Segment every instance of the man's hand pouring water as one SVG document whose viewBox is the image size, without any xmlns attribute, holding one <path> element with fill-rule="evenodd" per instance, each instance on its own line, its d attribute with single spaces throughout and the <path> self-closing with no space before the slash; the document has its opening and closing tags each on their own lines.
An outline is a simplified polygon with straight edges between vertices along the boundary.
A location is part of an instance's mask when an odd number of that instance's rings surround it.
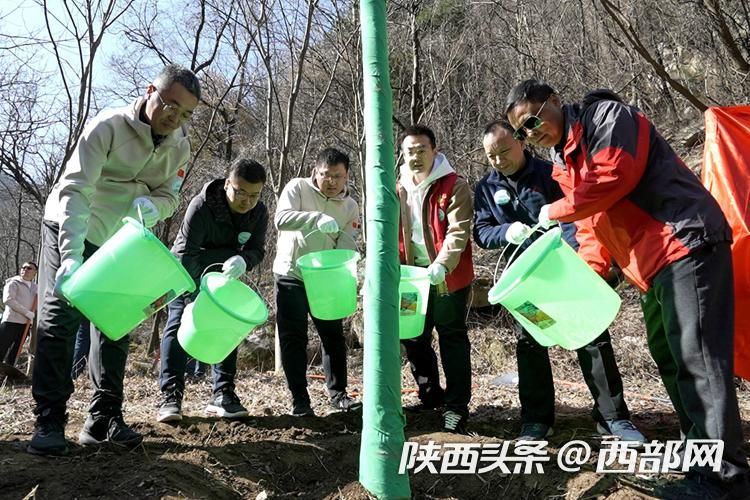
<svg viewBox="0 0 750 500">
<path fill-rule="evenodd" d="M 330 216 L 322 213 L 317 222 L 317 226 L 320 232 L 330 234 L 339 232 L 339 227 L 335 219 Z"/>
<path fill-rule="evenodd" d="M 520 222 L 513 222 L 506 231 L 505 235 L 505 239 L 510 243 L 515 245 L 519 245 L 525 241 L 531 233 L 531 228 L 527 225 Z"/>
<path fill-rule="evenodd" d="M 547 229 L 558 223 L 554 220 L 550 220 L 549 213 L 550 208 L 551 204 L 546 204 L 541 207 L 538 219 L 540 227 L 544 229 Z"/>
<path fill-rule="evenodd" d="M 246 272 L 246 263 L 243 257 L 239 255 L 236 255 L 231 257 L 224 262 L 222 266 L 222 272 L 230 278 L 235 279 L 239 279 L 240 276 Z"/>
</svg>

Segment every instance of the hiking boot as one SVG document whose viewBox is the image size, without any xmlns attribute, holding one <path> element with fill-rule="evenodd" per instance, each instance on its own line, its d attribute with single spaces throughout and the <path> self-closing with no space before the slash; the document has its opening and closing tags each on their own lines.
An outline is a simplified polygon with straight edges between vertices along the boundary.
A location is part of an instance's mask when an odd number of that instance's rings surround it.
<svg viewBox="0 0 750 500">
<path fill-rule="evenodd" d="M 516 440 L 519 441 L 541 441 L 553 434 L 553 429 L 551 426 L 541 423 L 524 423 L 520 433 Z"/>
<path fill-rule="evenodd" d="M 345 393 L 339 393 L 331 398 L 330 402 L 330 406 L 338 411 L 342 411 L 346 412 L 360 409 L 362 407 L 362 403 L 353 399 Z"/>
<path fill-rule="evenodd" d="M 37 418 L 31 440 L 27 448 L 27 452 L 32 454 L 44 456 L 61 456 L 69 453 L 69 448 L 65 438 L 64 431 L 67 420 L 67 414 L 53 416 L 48 414 L 43 416 L 39 415 Z"/>
<path fill-rule="evenodd" d="M 293 402 L 293 406 L 292 410 L 290 414 L 296 417 L 309 417 L 316 416 L 312 408 L 309 400 L 299 400 Z"/>
<path fill-rule="evenodd" d="M 233 390 L 226 390 L 215 394 L 205 409 L 206 416 L 217 416 L 228 419 L 245 417 L 249 414 L 247 410 L 241 403 L 239 398 Z"/>
<path fill-rule="evenodd" d="M 161 423 L 177 422 L 182 420 L 181 404 L 182 402 L 182 394 L 175 390 L 170 391 L 163 392 L 163 397 L 159 407 L 156 420 Z"/>
<path fill-rule="evenodd" d="M 466 426 L 468 418 L 467 416 L 452 410 L 448 410 L 443 413 L 443 419 L 444 423 L 442 431 L 459 434 L 466 434 Z"/>
<path fill-rule="evenodd" d="M 717 479 L 693 473 L 681 480 L 675 481 L 656 489 L 655 493 L 658 498 L 670 500 L 709 500 L 742 499 L 750 498 L 750 490 L 746 479 L 739 480 L 732 482 L 723 482 Z"/>
<path fill-rule="evenodd" d="M 112 416 L 104 416 L 94 417 L 89 414 L 79 435 L 79 443 L 83 446 L 101 445 L 105 443 L 129 449 L 138 446 L 143 441 L 143 436 L 131 428 L 125 423 L 122 414 Z"/>
<path fill-rule="evenodd" d="M 621 440 L 640 444 L 641 445 L 647 441 L 645 437 L 630 420 L 622 419 L 620 420 L 612 420 L 606 421 L 603 425 L 601 422 L 597 422 L 597 431 L 603 435 L 610 435 L 618 438 Z"/>
</svg>

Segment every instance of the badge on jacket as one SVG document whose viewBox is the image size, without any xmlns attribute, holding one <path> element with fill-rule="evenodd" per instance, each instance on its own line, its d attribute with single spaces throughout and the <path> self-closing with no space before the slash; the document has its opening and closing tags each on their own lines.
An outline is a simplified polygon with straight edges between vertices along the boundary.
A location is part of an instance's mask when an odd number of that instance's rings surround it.
<svg viewBox="0 0 750 500">
<path fill-rule="evenodd" d="M 438 209 L 438 217 L 441 222 L 445 220 L 445 212 L 442 210 L 444 209 Z"/>
<path fill-rule="evenodd" d="M 504 189 L 499 189 L 494 195 L 494 200 L 497 205 L 504 205 L 508 203 L 511 199 L 510 195 L 508 191 Z"/>
<path fill-rule="evenodd" d="M 240 232 L 238 236 L 238 240 L 239 244 L 243 245 L 249 240 L 251 236 L 251 232 Z"/>
</svg>

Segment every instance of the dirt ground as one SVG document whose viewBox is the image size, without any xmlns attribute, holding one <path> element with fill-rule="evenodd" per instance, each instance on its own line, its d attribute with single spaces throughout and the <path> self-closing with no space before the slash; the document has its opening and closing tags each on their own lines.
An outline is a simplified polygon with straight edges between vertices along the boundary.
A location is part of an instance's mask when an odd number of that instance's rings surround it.
<svg viewBox="0 0 750 500">
<path fill-rule="evenodd" d="M 177 425 L 158 424 L 154 420 L 158 396 L 156 377 L 139 344 L 132 347 L 126 382 L 126 420 L 145 436 L 143 445 L 127 453 L 107 448 L 85 449 L 75 444 L 69 457 L 43 458 L 24 453 L 33 425 L 31 396 L 28 385 L 0 385 L 0 497 L 4 499 L 119 498 L 251 498 L 372 499 L 357 481 L 361 427 L 361 413 L 336 413 L 327 408 L 320 366 L 311 365 L 310 390 L 318 417 L 300 418 L 288 417 L 289 399 L 283 376 L 244 365 L 239 373 L 237 391 L 252 416 L 234 422 L 202 416 L 211 388 L 207 380 L 191 383 L 186 390 L 184 410 L 187 417 Z M 649 489 L 668 477 L 595 473 L 595 463 L 601 440 L 589 415 L 591 398 L 582 382 L 574 353 L 552 349 L 557 395 L 557 419 L 548 450 L 553 461 L 544 467 L 544 474 L 504 474 L 497 470 L 481 474 L 432 474 L 425 471 L 409 475 L 413 497 L 430 499 L 537 498 L 646 498 Z M 406 439 L 423 443 L 490 443 L 515 438 L 520 426 L 516 386 L 497 384 L 497 376 L 515 372 L 513 337 L 502 316 L 473 313 L 469 316 L 473 354 L 474 386 L 468 437 L 442 433 L 440 413 L 406 410 Z M 645 337 L 633 292 L 626 292 L 626 304 L 611 331 L 625 381 L 627 400 L 635 422 L 650 439 L 677 439 L 679 433 L 676 419 L 645 348 Z M 560 447 L 572 439 L 585 440 L 595 451 L 580 473 L 565 473 L 557 467 L 554 459 Z M 76 444 L 92 389 L 89 381 L 81 376 L 69 405 L 70 419 L 66 432 L 68 439 Z M 350 349 L 350 391 L 361 391 L 361 349 Z M 750 392 L 740 383 L 739 396 L 747 436 L 750 413 Z M 418 403 L 413 392 L 404 393 L 404 407 Z M 405 364 L 402 377 L 406 389 L 414 386 Z"/>
</svg>

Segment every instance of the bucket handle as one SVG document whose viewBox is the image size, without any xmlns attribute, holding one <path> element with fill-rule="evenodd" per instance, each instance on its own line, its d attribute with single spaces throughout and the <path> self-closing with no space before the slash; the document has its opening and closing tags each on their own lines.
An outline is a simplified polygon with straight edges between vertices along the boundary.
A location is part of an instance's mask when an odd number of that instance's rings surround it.
<svg viewBox="0 0 750 500">
<path fill-rule="evenodd" d="M 148 236 L 149 232 L 146 226 L 143 215 L 141 206 L 137 205 L 136 207 L 138 215 L 139 220 L 142 227 L 142 230 L 143 236 Z"/>
<path fill-rule="evenodd" d="M 521 244 L 516 245 L 516 248 L 508 260 L 500 276 L 501 277 L 505 272 L 514 258 L 521 248 L 523 244 L 532 234 L 536 232 L 541 232 L 543 233 L 547 231 L 542 228 L 541 224 L 537 224 L 531 228 L 527 236 Z M 497 261 L 493 275 L 493 285 L 497 283 L 498 279 L 497 275 L 500 264 L 505 253 L 508 248 L 513 244 L 509 242 L 505 245 L 500 254 Z"/>
<path fill-rule="evenodd" d="M 223 263 L 214 263 L 209 265 L 202 271 L 199 281 L 200 282 L 202 282 L 203 278 L 208 270 L 213 267 L 216 266 L 223 266 Z"/>
<path fill-rule="evenodd" d="M 357 252 L 362 253 L 361 249 L 354 237 L 345 231 L 339 230 L 337 234 L 340 235 L 342 234 L 346 236 L 351 240 L 354 245 Z M 311 231 L 307 233 L 303 233 L 303 239 L 305 239 L 311 235 L 317 232 L 321 232 L 322 234 L 326 234 L 330 235 L 330 233 L 322 233 L 317 227 Z"/>
</svg>

